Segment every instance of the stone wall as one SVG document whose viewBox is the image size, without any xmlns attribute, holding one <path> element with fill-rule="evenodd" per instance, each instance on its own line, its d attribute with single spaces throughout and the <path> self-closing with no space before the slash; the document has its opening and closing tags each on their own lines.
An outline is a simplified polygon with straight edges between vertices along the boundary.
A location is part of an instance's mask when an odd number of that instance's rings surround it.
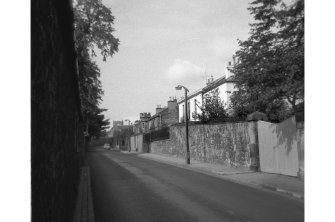
<svg viewBox="0 0 335 222">
<path fill-rule="evenodd" d="M 172 155 L 176 157 L 180 157 L 181 156 L 176 154 L 176 153 L 170 151 L 174 150 L 175 149 L 170 149 L 172 144 L 170 140 L 171 139 L 167 139 L 167 140 L 154 141 L 150 143 L 150 148 L 152 153 L 159 154 L 165 154 Z"/>
<path fill-rule="evenodd" d="M 32 205 L 31 214 L 31 221 L 38 222 L 47 222 L 72 221 L 78 185 L 80 167 L 83 163 L 84 142 L 83 125 L 80 110 L 80 105 L 76 67 L 76 61 L 73 37 L 73 16 L 71 6 L 71 1 L 33 0 L 31 4 L 31 126 L 31 201 Z"/>
<path fill-rule="evenodd" d="M 179 115 L 178 106 L 176 102 L 171 101 L 168 105 L 167 112 L 165 115 L 162 115 L 162 122 L 163 127 L 166 126 L 170 126 L 170 125 L 178 123 L 179 119 L 178 121 Z"/>
<path fill-rule="evenodd" d="M 189 143 L 191 155 L 191 159 L 193 159 L 205 162 L 224 164 L 237 167 L 243 166 L 250 167 L 252 163 L 250 149 L 256 142 L 257 132 L 254 132 L 254 122 L 245 122 L 243 123 L 230 123 L 210 125 L 203 125 L 197 124 L 189 126 Z M 172 156 L 183 158 L 185 157 L 185 126 L 181 124 L 170 126 L 170 139 L 168 140 L 157 141 L 151 143 L 150 147 L 151 153 L 174 155 Z"/>
</svg>

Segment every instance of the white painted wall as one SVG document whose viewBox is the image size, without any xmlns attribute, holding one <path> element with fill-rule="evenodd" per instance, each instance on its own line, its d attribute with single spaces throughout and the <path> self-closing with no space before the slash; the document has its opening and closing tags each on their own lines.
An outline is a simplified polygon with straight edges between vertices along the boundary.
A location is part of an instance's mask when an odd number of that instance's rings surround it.
<svg viewBox="0 0 335 222">
<path fill-rule="evenodd" d="M 231 96 L 234 91 L 237 91 L 237 88 L 235 88 L 235 84 L 231 82 L 226 82 L 219 86 L 218 87 L 220 92 L 219 96 L 224 103 L 225 104 L 225 108 L 228 108 L 230 104 L 231 100 L 230 99 Z M 200 107 L 201 105 L 202 107 L 202 95 L 201 93 L 196 96 L 190 99 L 188 99 L 188 102 L 190 102 L 190 108 L 189 106 L 190 112 L 190 121 L 197 121 L 192 117 L 192 113 L 196 111 L 199 114 L 201 114 L 201 111 L 199 107 L 195 108 L 196 107 L 195 102 L 195 98 Z M 184 109 L 183 107 L 185 103 L 183 102 L 179 104 L 178 103 L 179 113 L 179 122 L 182 122 L 184 115 Z M 226 79 L 234 75 L 232 72 L 228 70 L 228 66 L 225 71 L 225 75 Z M 229 67 L 232 68 L 232 66 Z"/>
<path fill-rule="evenodd" d="M 230 104 L 231 100 L 230 99 L 231 96 L 234 91 L 237 91 L 237 88 L 233 87 L 235 86 L 235 84 L 230 82 L 226 82 L 218 87 L 219 89 L 219 97 L 220 97 L 222 102 L 225 104 L 225 108 L 228 108 Z"/>
<path fill-rule="evenodd" d="M 188 99 L 189 105 L 188 109 L 190 110 L 190 116 L 189 120 L 192 121 L 196 121 L 192 116 L 194 112 L 201 114 L 201 109 L 200 111 L 199 105 L 201 108 L 202 104 L 202 95 L 201 93 L 196 96 L 191 98 L 192 99 Z M 184 106 L 185 102 L 181 102 L 183 103 L 178 104 L 179 110 L 179 122 L 183 122 L 182 121 L 184 117 Z M 196 106 L 195 101 L 195 99 L 198 105 L 199 106 Z"/>
<path fill-rule="evenodd" d="M 178 103 L 178 108 L 179 112 L 178 116 L 179 118 L 179 122 L 182 122 L 183 116 L 184 115 L 183 112 L 184 112 L 183 107 L 184 103 L 180 103 L 179 105 Z"/>
<path fill-rule="evenodd" d="M 193 118 L 193 113 L 201 114 L 201 109 L 200 111 L 199 105 L 201 108 L 202 104 L 202 95 L 200 94 L 194 97 L 189 100 L 190 104 L 190 119 L 191 121 L 195 121 L 197 120 Z M 198 106 L 196 104 L 197 102 Z"/>
</svg>

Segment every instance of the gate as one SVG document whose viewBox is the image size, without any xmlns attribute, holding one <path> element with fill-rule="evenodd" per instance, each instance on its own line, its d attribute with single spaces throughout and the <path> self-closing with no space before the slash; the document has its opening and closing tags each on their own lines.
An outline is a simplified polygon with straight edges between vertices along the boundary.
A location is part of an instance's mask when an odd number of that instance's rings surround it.
<svg viewBox="0 0 335 222">
<path fill-rule="evenodd" d="M 292 117 L 278 124 L 271 123 L 262 121 L 258 121 L 257 125 L 258 125 L 259 152 L 260 162 L 260 167 L 261 171 L 271 173 L 276 173 L 293 176 L 297 176 L 299 170 L 298 147 L 298 135 L 296 125 L 295 117 Z"/>
</svg>

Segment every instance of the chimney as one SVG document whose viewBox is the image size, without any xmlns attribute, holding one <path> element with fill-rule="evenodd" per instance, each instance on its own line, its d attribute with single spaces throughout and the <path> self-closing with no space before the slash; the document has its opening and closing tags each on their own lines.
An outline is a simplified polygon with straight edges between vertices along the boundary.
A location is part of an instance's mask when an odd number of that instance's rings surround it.
<svg viewBox="0 0 335 222">
<path fill-rule="evenodd" d="M 140 121 L 145 121 L 151 117 L 151 114 L 149 113 L 140 113 Z"/>
<path fill-rule="evenodd" d="M 225 73 L 226 80 L 227 79 L 233 75 L 232 71 L 231 71 L 233 67 L 230 61 L 229 60 L 228 65 L 226 68 Z"/>
<path fill-rule="evenodd" d="M 176 109 L 177 105 L 177 100 L 172 97 L 171 97 L 170 101 L 169 99 L 167 106 L 169 111 L 170 110 Z"/>
<path fill-rule="evenodd" d="M 211 75 L 211 76 L 207 81 L 207 85 L 209 85 L 213 83 L 214 81 L 213 75 Z"/>
<path fill-rule="evenodd" d="M 164 109 L 160 106 L 162 105 L 157 105 L 156 111 L 156 115 L 157 114 L 163 110 Z"/>
</svg>

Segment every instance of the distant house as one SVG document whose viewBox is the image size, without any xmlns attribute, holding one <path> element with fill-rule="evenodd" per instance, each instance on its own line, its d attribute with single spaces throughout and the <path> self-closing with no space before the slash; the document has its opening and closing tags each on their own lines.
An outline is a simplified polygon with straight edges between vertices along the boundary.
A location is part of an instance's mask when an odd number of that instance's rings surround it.
<svg viewBox="0 0 335 222">
<path fill-rule="evenodd" d="M 188 121 L 197 121 L 193 116 L 193 114 L 201 114 L 201 107 L 203 103 L 203 97 L 208 93 L 214 90 L 219 89 L 219 96 L 221 100 L 225 105 L 226 108 L 228 108 L 230 104 L 230 98 L 233 92 L 238 90 L 235 87 L 235 82 L 233 74 L 231 70 L 233 66 L 232 66 L 230 62 L 225 71 L 225 75 L 216 80 L 214 80 L 212 76 L 208 81 L 205 87 L 188 94 L 187 98 L 188 116 Z M 179 109 L 179 122 L 184 122 L 185 106 L 185 98 L 181 97 L 177 102 Z"/>
<path fill-rule="evenodd" d="M 132 126 L 123 124 L 123 121 L 113 121 L 113 126 L 109 132 L 108 133 L 108 138 L 110 138 L 110 143 L 113 148 L 124 150 L 128 150 L 130 146 L 129 136 L 130 138 L 130 136 L 133 132 Z"/>
<path fill-rule="evenodd" d="M 120 121 L 113 121 L 113 125 L 109 132 L 107 133 L 107 137 L 111 138 L 111 136 L 112 138 L 115 130 L 119 130 L 121 125 L 122 126 L 123 126 L 123 122 L 122 120 Z"/>
<path fill-rule="evenodd" d="M 146 113 L 140 113 L 140 119 L 136 121 L 135 122 L 133 125 L 133 133 L 130 138 L 130 143 L 131 151 L 143 152 L 147 152 L 147 149 L 144 149 L 149 147 L 143 147 L 143 133 L 146 131 L 147 127 L 147 122 L 151 117 L 151 115 L 152 114 L 144 112 Z"/>
<path fill-rule="evenodd" d="M 161 106 L 157 106 L 156 110 L 156 114 L 150 117 L 147 121 L 147 126 L 145 131 L 146 133 L 152 131 L 158 130 L 169 126 L 175 123 L 178 123 L 178 110 L 177 99 L 175 98 L 170 98 L 170 99 L 167 103 L 167 107 L 162 108 Z"/>
<path fill-rule="evenodd" d="M 146 131 L 147 125 L 147 121 L 151 118 L 151 114 L 150 112 L 148 113 L 144 112 L 146 113 L 140 113 L 140 119 L 135 121 L 135 123 L 133 125 L 133 130 L 134 134 L 140 134 Z"/>
</svg>

